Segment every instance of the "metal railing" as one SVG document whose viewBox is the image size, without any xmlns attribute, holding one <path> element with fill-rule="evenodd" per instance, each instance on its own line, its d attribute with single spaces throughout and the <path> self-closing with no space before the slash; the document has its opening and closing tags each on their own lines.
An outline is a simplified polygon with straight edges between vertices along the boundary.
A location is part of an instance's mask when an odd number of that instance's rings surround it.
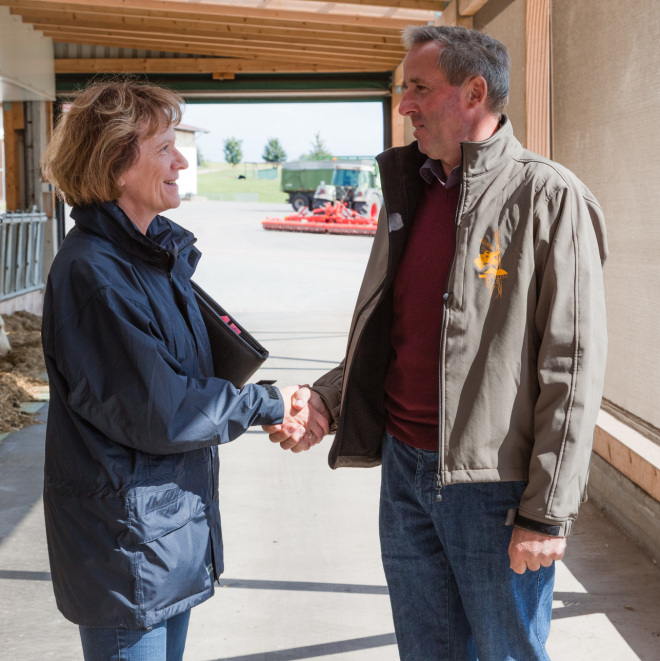
<svg viewBox="0 0 660 661">
<path fill-rule="evenodd" d="M 42 276 L 43 261 L 44 225 L 47 219 L 46 214 L 39 212 L 7 212 L 0 215 L 0 301 L 43 288 Z"/>
</svg>

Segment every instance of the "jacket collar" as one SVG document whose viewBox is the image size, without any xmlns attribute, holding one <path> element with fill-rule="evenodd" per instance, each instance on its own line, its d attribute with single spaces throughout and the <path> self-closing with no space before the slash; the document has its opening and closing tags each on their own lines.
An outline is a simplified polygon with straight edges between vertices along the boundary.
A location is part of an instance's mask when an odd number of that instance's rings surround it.
<svg viewBox="0 0 660 661">
<path fill-rule="evenodd" d="M 507 116 L 503 115 L 499 128 L 491 137 L 483 141 L 475 142 L 461 142 L 463 171 L 467 177 L 475 177 L 498 168 L 513 158 L 519 156 L 522 151 L 522 146 L 514 136 L 511 123 Z"/>
<path fill-rule="evenodd" d="M 421 167 L 426 161 L 427 157 L 419 151 L 416 141 L 403 147 L 389 149 L 376 157 L 381 175 L 384 200 L 388 215 L 399 214 L 405 219 L 412 218 L 423 182 L 419 172 Z"/>
<path fill-rule="evenodd" d="M 514 136 L 511 123 L 506 115 L 502 115 L 502 119 L 498 130 L 488 139 L 478 142 L 461 142 L 463 172 L 469 177 L 475 177 L 502 166 L 509 160 L 519 156 L 523 150 L 522 146 Z M 416 141 L 404 147 L 390 149 L 384 152 L 377 157 L 383 181 L 391 181 L 390 177 L 395 177 L 398 182 L 404 181 L 407 189 L 419 187 L 421 178 L 419 171 L 426 161 L 427 157 L 420 152 Z M 389 192 L 384 188 L 384 195 Z M 386 198 L 386 204 L 390 207 Z"/>
<path fill-rule="evenodd" d="M 114 202 L 106 202 L 83 207 L 72 208 L 71 216 L 81 230 L 101 237 L 111 242 L 137 258 L 171 271 L 180 253 L 197 241 L 192 233 L 168 219 L 159 215 L 154 218 L 145 235 L 141 233 L 124 212 Z M 187 261 L 194 271 L 200 252 L 195 249 Z"/>
</svg>

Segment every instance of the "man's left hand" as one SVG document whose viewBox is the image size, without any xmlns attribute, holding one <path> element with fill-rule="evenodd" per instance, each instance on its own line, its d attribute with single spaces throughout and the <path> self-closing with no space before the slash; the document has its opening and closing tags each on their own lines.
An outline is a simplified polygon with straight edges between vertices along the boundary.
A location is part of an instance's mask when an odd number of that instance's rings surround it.
<svg viewBox="0 0 660 661">
<path fill-rule="evenodd" d="M 530 531 L 522 528 L 514 527 L 509 548 L 510 566 L 513 571 L 521 575 L 527 570 L 536 571 L 542 566 L 548 567 L 552 565 L 553 561 L 562 559 L 566 548 L 566 539 L 562 537 L 554 537 Z"/>
</svg>

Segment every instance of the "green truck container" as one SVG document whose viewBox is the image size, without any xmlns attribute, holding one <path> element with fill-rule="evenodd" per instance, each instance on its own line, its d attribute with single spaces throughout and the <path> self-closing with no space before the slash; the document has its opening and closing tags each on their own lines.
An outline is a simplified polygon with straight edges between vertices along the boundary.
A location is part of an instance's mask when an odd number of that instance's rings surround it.
<svg viewBox="0 0 660 661">
<path fill-rule="evenodd" d="M 304 207 L 312 208 L 312 202 L 316 189 L 322 181 L 329 184 L 332 179 L 333 172 L 339 161 L 295 161 L 282 164 L 281 181 L 281 190 L 289 195 L 289 201 L 296 211 Z"/>
</svg>

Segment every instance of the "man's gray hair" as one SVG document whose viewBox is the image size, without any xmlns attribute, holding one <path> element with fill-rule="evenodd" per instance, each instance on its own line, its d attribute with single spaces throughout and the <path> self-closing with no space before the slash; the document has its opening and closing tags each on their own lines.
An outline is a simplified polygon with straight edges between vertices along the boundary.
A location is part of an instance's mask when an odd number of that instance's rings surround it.
<svg viewBox="0 0 660 661">
<path fill-rule="evenodd" d="M 459 86 L 467 79 L 481 75 L 487 82 L 487 101 L 489 110 L 498 115 L 502 113 L 508 101 L 510 60 L 506 47 L 499 41 L 478 31 L 456 26 L 409 26 L 402 31 L 402 42 L 408 51 L 414 46 L 429 42 L 437 42 L 441 47 L 438 58 L 438 65 L 451 86 Z"/>
</svg>

